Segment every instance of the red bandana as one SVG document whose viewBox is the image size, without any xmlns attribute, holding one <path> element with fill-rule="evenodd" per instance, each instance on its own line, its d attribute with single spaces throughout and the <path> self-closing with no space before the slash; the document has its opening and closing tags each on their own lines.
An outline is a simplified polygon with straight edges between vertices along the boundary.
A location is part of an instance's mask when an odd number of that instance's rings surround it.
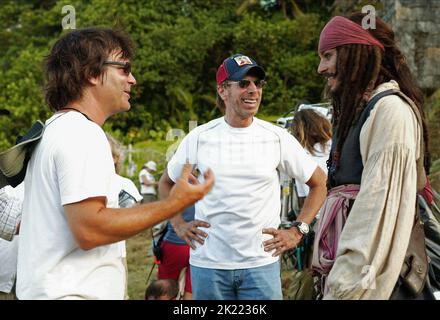
<svg viewBox="0 0 440 320">
<path fill-rule="evenodd" d="M 373 45 L 378 47 L 384 52 L 384 46 L 365 29 L 356 23 L 348 19 L 341 16 L 336 16 L 328 22 L 320 34 L 319 47 L 318 51 L 321 53 L 335 48 L 342 45 L 351 44 L 358 44 Z"/>
</svg>

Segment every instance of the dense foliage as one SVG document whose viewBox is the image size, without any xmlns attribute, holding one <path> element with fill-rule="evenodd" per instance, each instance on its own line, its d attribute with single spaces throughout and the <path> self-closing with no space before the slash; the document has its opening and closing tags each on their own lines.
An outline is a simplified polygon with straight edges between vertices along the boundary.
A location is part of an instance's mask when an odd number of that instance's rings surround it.
<svg viewBox="0 0 440 320">
<path fill-rule="evenodd" d="M 43 80 L 41 62 L 56 39 L 67 30 L 63 30 L 61 22 L 68 13 L 62 13 L 63 6 L 69 4 L 75 8 L 76 27 L 101 26 L 121 28 L 131 35 L 137 46 L 133 72 L 137 80 L 131 111 L 117 116 L 107 122 L 105 127 L 126 143 L 152 139 L 163 139 L 168 128 L 181 128 L 188 131 L 188 120 L 197 120 L 200 124 L 219 115 L 215 105 L 215 71 L 222 60 L 231 54 L 238 52 L 252 56 L 268 71 L 268 84 L 265 90 L 261 112 L 268 114 L 281 114 L 291 109 L 299 99 L 306 99 L 314 102 L 320 100 L 323 82 L 317 75 L 316 70 L 318 59 L 315 52 L 319 31 L 329 14 L 326 8 L 332 1 L 300 1 L 303 10 L 287 1 L 183 0 L 103 0 L 81 1 L 23 1 L 3 0 L 0 9 L 0 73 L 0 107 L 12 111 L 11 117 L 0 117 L 0 150 L 13 143 L 15 137 L 37 119 L 45 119 L 49 114 L 41 91 Z"/>
<path fill-rule="evenodd" d="M 44 102 L 42 91 L 43 77 L 41 63 L 54 41 L 62 34 L 70 31 L 62 29 L 62 22 L 68 13 L 62 11 L 64 5 L 72 5 L 75 10 L 77 28 L 96 26 L 116 27 L 124 30 L 131 35 L 137 47 L 133 72 L 137 80 L 132 99 L 132 111 L 114 117 L 105 124 L 105 128 L 126 144 L 149 140 L 163 141 L 169 128 L 180 128 L 188 132 L 188 120 L 195 120 L 201 123 L 218 116 L 219 112 L 215 107 L 215 70 L 225 57 L 238 52 L 252 56 L 267 70 L 269 84 L 265 87 L 261 113 L 268 115 L 280 115 L 292 109 L 299 100 L 320 101 L 324 82 L 316 73 L 318 61 L 316 49 L 320 29 L 331 14 L 353 10 L 368 2 L 380 5 L 380 1 L 346 0 L 172 0 L 69 0 L 1 0 L 0 12 L 0 108 L 11 110 L 11 117 L 0 116 L 0 151 L 14 143 L 15 137 L 29 127 L 34 120 L 47 118 L 50 113 Z M 436 92 L 427 102 L 428 113 L 432 127 L 438 122 L 440 98 Z M 432 141 L 434 160 L 440 157 L 439 144 Z M 434 140 L 438 141 L 438 133 L 431 130 Z"/>
</svg>

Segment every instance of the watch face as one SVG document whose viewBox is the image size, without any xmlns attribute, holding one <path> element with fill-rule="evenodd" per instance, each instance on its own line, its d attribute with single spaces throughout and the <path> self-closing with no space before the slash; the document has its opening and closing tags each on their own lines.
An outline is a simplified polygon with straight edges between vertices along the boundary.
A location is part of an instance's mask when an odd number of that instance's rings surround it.
<svg viewBox="0 0 440 320">
<path fill-rule="evenodd" d="M 306 234 L 309 232 L 309 228 L 308 224 L 304 223 L 299 223 L 298 227 L 301 233 Z"/>
</svg>

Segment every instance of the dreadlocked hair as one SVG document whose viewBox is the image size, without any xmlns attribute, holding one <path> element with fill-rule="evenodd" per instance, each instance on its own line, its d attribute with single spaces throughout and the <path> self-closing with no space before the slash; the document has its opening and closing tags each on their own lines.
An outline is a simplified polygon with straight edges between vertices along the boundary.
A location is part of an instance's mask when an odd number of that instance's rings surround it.
<svg viewBox="0 0 440 320">
<path fill-rule="evenodd" d="M 351 44 L 337 47 L 337 54 L 338 56 L 336 70 L 339 83 L 338 87 L 333 94 L 334 120 L 333 124 L 337 129 L 337 143 L 336 150 L 340 152 L 351 127 L 356 123 L 367 102 L 366 97 L 374 90 L 379 74 L 382 56 L 380 49 L 374 46 L 365 45 Z"/>
<path fill-rule="evenodd" d="M 423 108 L 423 94 L 410 70 L 405 57 L 396 44 L 393 30 L 382 20 L 376 16 L 376 28 L 367 30 L 384 45 L 385 53 L 375 46 L 371 46 L 354 44 L 337 47 L 338 58 L 337 67 L 339 87 L 332 97 L 335 111 L 334 125 L 337 129 L 337 152 L 340 151 L 350 128 L 358 119 L 368 100 L 373 89 L 383 83 L 394 80 L 399 84 L 400 90 L 414 102 L 421 114 L 424 143 L 424 165 L 426 173 L 429 174 L 430 163 L 429 136 L 426 119 Z M 347 18 L 361 26 L 362 21 L 366 14 L 358 12 L 352 14 Z"/>
</svg>

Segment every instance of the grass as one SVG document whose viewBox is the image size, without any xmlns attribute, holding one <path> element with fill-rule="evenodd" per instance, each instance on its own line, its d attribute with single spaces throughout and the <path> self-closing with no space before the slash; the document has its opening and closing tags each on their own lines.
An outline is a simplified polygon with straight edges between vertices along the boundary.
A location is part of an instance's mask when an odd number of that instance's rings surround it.
<svg viewBox="0 0 440 320">
<path fill-rule="evenodd" d="M 128 293 L 130 300 L 144 300 L 144 295 L 147 284 L 145 283 L 154 261 L 153 256 L 147 257 L 147 253 L 151 245 L 151 231 L 148 229 L 126 241 L 128 272 Z M 156 279 L 157 269 L 156 265 L 150 279 Z"/>
</svg>

